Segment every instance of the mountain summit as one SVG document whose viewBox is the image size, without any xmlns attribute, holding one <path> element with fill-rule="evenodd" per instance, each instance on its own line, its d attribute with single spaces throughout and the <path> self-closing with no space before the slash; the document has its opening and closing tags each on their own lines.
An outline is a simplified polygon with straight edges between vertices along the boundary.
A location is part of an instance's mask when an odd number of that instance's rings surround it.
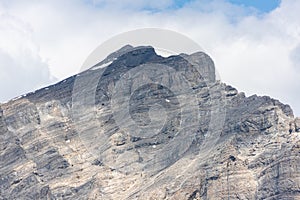
<svg viewBox="0 0 300 200">
<path fill-rule="evenodd" d="M 216 79 L 213 61 L 205 53 L 200 52 L 189 55 L 183 54 L 164 57 L 156 54 L 155 49 L 150 46 L 134 47 L 128 45 L 113 53 L 91 68 L 58 83 L 25 95 L 0 105 L 0 199 L 114 199 L 181 199 L 300 199 L 300 120 L 293 117 L 293 112 L 289 106 L 267 96 L 254 95 L 249 97 Z"/>
</svg>

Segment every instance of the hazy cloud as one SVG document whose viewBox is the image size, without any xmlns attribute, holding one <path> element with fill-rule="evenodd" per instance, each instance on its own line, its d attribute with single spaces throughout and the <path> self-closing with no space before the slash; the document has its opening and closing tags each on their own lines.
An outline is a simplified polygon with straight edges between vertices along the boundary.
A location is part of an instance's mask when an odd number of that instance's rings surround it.
<svg viewBox="0 0 300 200">
<path fill-rule="evenodd" d="M 300 1 L 288 0 L 282 0 L 280 6 L 271 12 L 267 13 L 262 13 L 252 8 L 231 4 L 224 0 L 199 0 L 189 1 L 181 7 L 175 8 L 176 2 L 171 0 L 165 1 L 155 1 L 132 0 L 118 1 L 100 0 L 88 1 L 70 0 L 60 1 L 56 0 L 50 1 L 32 1 L 28 2 L 11 0 L 3 2 L 3 8 L 12 15 L 16 16 L 31 27 L 34 40 L 40 47 L 39 53 L 41 64 L 46 59 L 52 75 L 61 79 L 78 72 L 88 54 L 104 41 L 114 35 L 137 28 L 154 27 L 171 29 L 186 35 L 198 42 L 214 60 L 223 81 L 232 85 L 249 95 L 256 93 L 262 95 L 268 95 L 279 99 L 285 103 L 289 103 L 300 117 L 300 104 L 298 103 L 300 87 L 298 81 L 300 73 L 299 66 L 300 22 Z"/>
<path fill-rule="evenodd" d="M 0 17 L 0 89 L 1 93 L 0 100 L 2 102 L 22 94 L 32 91 L 48 84 L 53 83 L 54 79 L 51 78 L 47 64 L 43 62 L 39 54 L 37 46 L 34 43 L 31 38 L 31 31 L 28 25 L 20 20 L 10 15 L 2 13 Z"/>
<path fill-rule="evenodd" d="M 137 10 L 144 9 L 148 10 L 155 9 L 164 9 L 174 5 L 175 3 L 175 1 L 171 0 L 163 0 L 165 1 L 157 0 L 146 1 L 144 0 L 121 0 L 123 1 L 115 0 L 93 0 L 92 2 L 91 0 L 92 5 L 104 8 L 104 7 L 112 9 L 122 9 Z"/>
</svg>

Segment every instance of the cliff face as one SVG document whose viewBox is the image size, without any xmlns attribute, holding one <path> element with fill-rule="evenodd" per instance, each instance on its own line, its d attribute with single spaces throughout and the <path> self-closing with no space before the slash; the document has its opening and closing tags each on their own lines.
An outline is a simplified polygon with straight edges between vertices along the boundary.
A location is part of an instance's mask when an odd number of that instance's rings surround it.
<svg viewBox="0 0 300 200">
<path fill-rule="evenodd" d="M 157 55 L 152 47 L 133 48 L 128 46 L 112 54 L 105 60 L 90 69 L 56 84 L 1 105 L 0 116 L 0 199 L 188 199 L 300 199 L 300 119 L 294 118 L 291 108 L 269 97 L 251 96 L 247 97 L 232 87 L 216 80 L 213 63 L 206 54 L 181 55 L 164 58 Z"/>
</svg>

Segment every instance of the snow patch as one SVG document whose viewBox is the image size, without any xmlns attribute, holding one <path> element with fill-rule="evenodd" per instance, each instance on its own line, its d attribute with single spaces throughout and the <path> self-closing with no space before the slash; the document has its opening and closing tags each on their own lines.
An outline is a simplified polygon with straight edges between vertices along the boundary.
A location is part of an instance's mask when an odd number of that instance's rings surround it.
<svg viewBox="0 0 300 200">
<path fill-rule="evenodd" d="M 104 68 L 110 65 L 113 61 L 109 61 L 111 62 L 103 63 L 105 64 L 94 66 L 96 67 L 91 68 L 91 70 L 96 70 L 102 68 Z"/>
<path fill-rule="evenodd" d="M 156 48 L 155 49 L 156 54 L 166 58 L 167 57 L 174 55 L 177 55 L 177 53 L 164 49 Z"/>
<path fill-rule="evenodd" d="M 19 99 L 23 96 L 19 96 L 14 98 L 11 100 L 14 101 Z M 5 103 L 7 103 L 6 101 Z"/>
</svg>

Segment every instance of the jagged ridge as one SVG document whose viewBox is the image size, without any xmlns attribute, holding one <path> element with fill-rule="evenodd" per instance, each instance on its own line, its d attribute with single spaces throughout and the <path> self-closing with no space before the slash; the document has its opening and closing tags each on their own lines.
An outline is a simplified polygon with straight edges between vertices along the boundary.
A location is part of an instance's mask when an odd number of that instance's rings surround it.
<svg viewBox="0 0 300 200">
<path fill-rule="evenodd" d="M 173 56 L 166 58 L 157 55 L 152 47 L 135 47 L 127 46 L 90 69 L 56 84 L 1 105 L 0 124 L 0 199 L 208 199 L 300 199 L 300 173 L 299 142 L 300 120 L 294 118 L 291 108 L 267 96 L 261 97 L 255 96 L 247 97 L 230 86 L 215 80 L 213 63 L 203 64 L 204 53 L 188 55 Z M 168 122 L 156 136 L 138 137 L 132 135 L 133 129 L 125 130 L 118 126 L 112 113 L 112 86 L 116 86 L 124 74 L 138 66 L 147 64 L 170 66 L 182 74 L 191 84 L 191 90 L 182 90 L 178 95 L 170 89 L 153 84 L 132 91 L 130 102 L 131 116 L 140 123 L 149 124 L 149 105 L 159 104 L 168 111 Z M 96 85 L 95 106 L 87 106 L 75 114 L 73 108 L 76 83 L 79 77 L 88 83 L 95 73 L 102 73 L 102 77 Z M 212 118 L 214 104 L 223 103 L 226 113 L 223 127 L 214 131 L 220 133 L 214 147 L 205 155 L 205 139 L 209 133 L 211 123 L 217 123 Z M 184 108 L 179 102 L 193 103 L 193 99 L 188 99 L 191 91 L 196 98 L 199 111 L 199 121 L 195 122 L 189 118 L 187 125 L 192 128 L 180 132 L 180 121 L 189 115 L 177 112 Z M 166 80 L 171 88 L 182 83 L 172 74 L 157 74 L 153 72 L 152 80 Z M 185 139 L 185 143 L 171 144 L 180 136 Z M 134 75 L 129 80 L 129 89 L 134 89 Z M 200 74 L 193 70 L 193 66 L 202 66 Z M 95 113 L 96 120 L 87 120 L 91 113 Z M 123 95 L 128 95 L 131 90 L 126 90 Z M 110 64 L 104 68 L 99 67 L 106 63 Z M 96 135 L 106 136 L 102 138 L 92 137 Z M 79 91 L 86 89 L 84 83 Z M 100 145 L 104 143 L 103 149 L 97 149 Z"/>
</svg>

